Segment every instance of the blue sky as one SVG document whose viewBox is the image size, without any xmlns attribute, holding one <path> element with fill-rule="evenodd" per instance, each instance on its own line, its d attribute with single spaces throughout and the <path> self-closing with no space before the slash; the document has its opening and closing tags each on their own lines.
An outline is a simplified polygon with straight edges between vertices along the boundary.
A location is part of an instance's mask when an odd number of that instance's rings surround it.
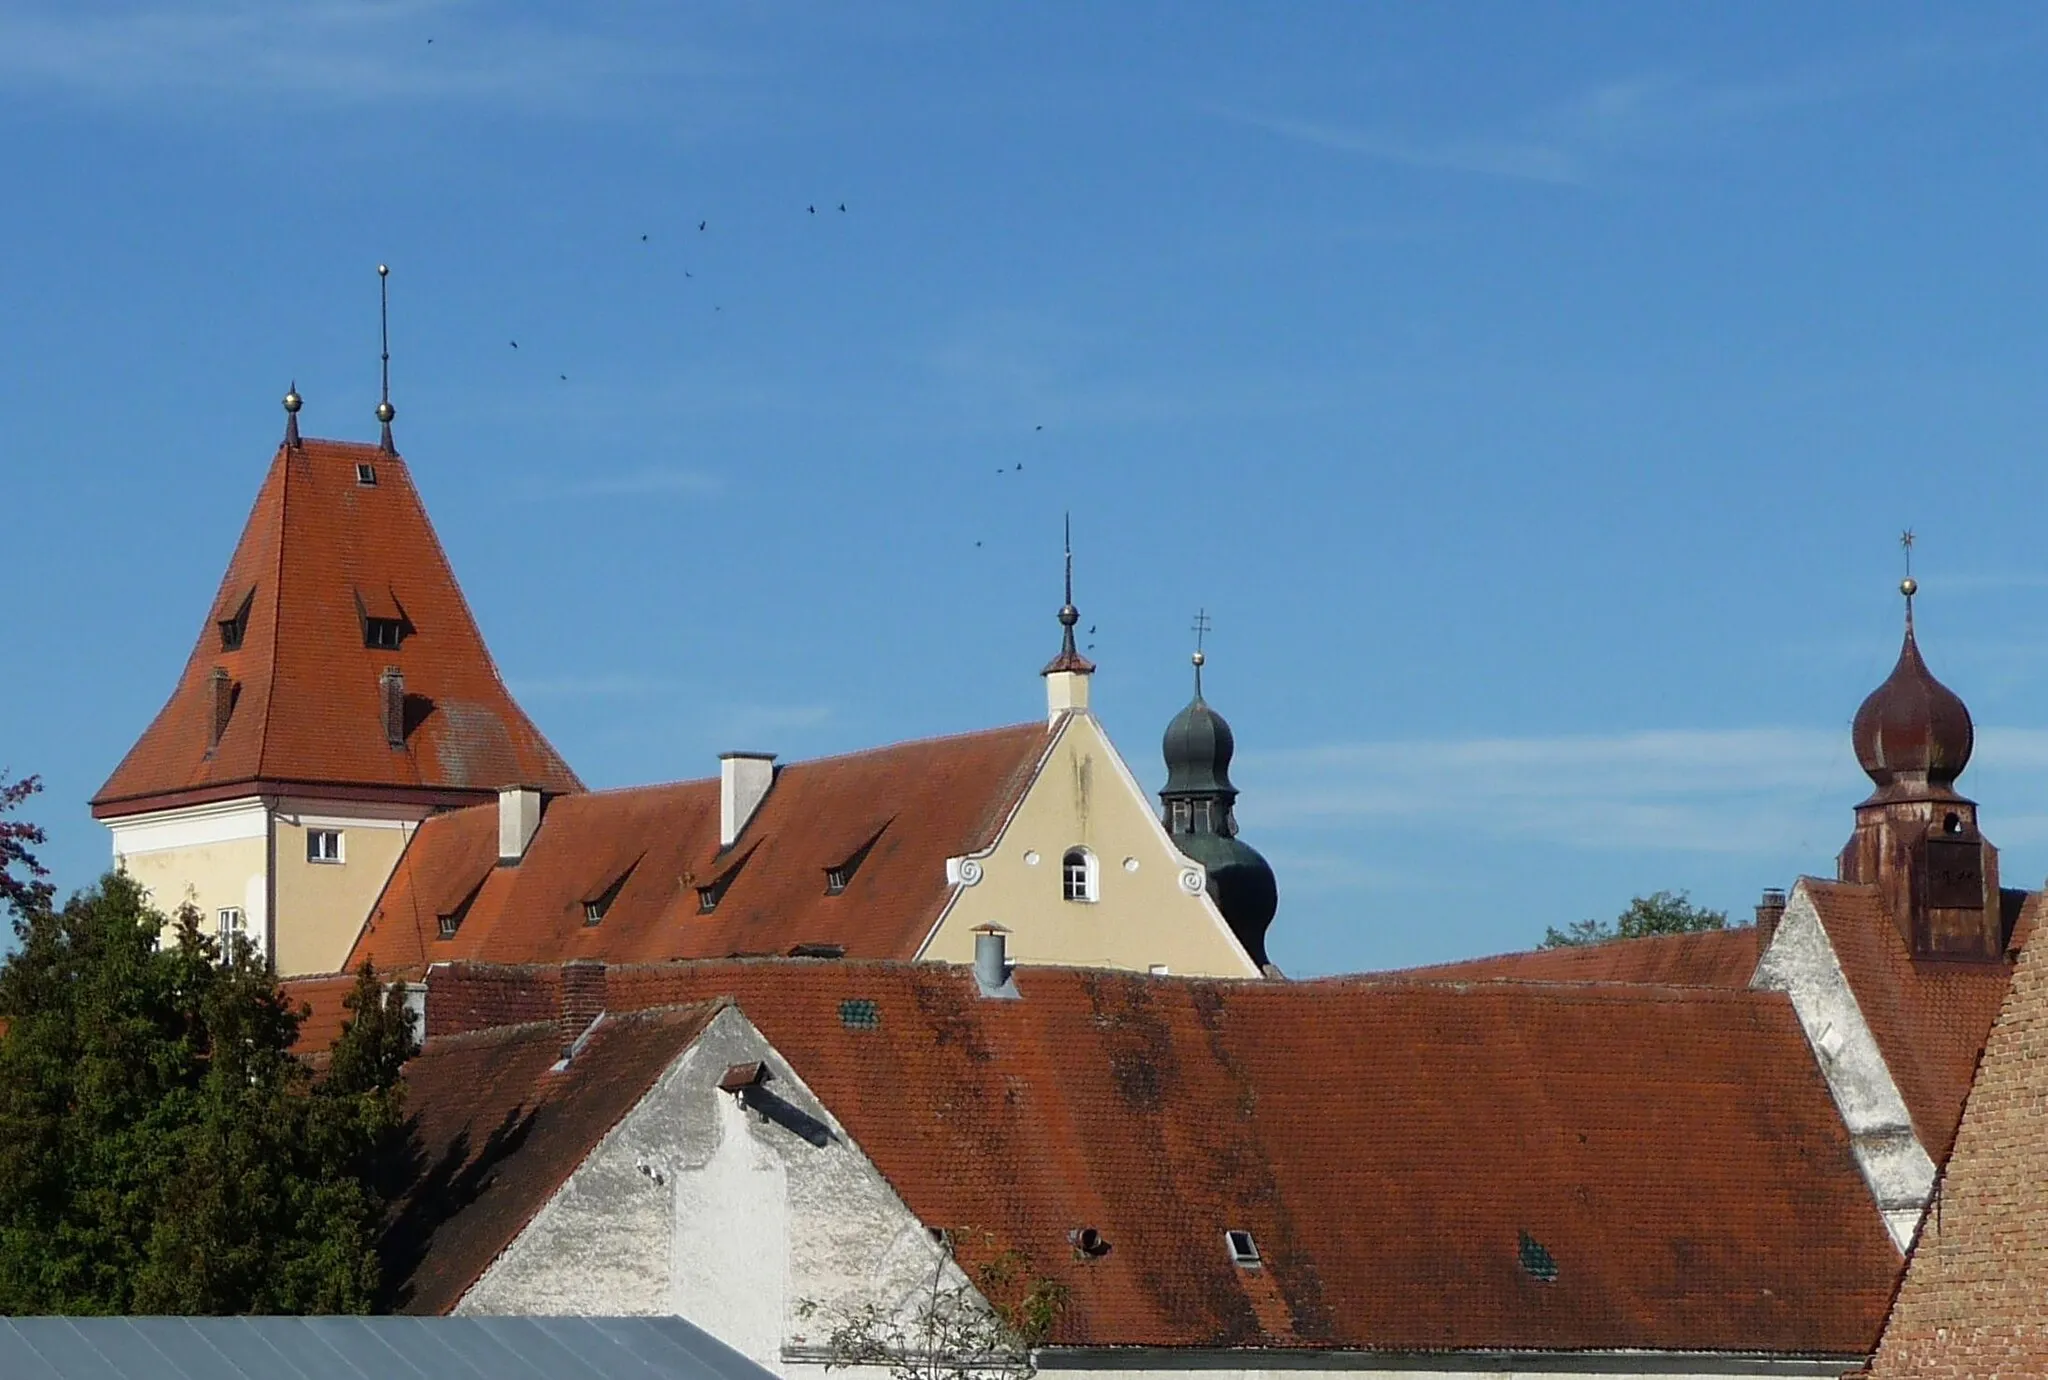
<svg viewBox="0 0 2048 1380">
<path fill-rule="evenodd" d="M 1057 633 L 1060 513 L 1071 508 L 1100 712 L 1148 788 L 1159 784 L 1158 731 L 1187 696 L 1191 614 L 1211 610 L 1209 696 L 1237 728 L 1242 826 L 1281 877 L 1272 953 L 1293 973 L 1381 967 L 1512 948 L 1660 887 L 1745 914 L 1760 888 L 1830 871 L 1862 790 L 1846 722 L 1898 650 L 1898 530 L 1917 529 L 1923 649 L 1981 726 L 1971 789 L 2013 884 L 2048 875 L 2048 561 L 2036 536 L 2044 492 L 2048 23 L 2033 6 L 1033 5 L 620 4 L 581 7 L 404 0 L 129 5 L 0 0 L 1 412 L 13 641 L 0 692 L 0 763 L 45 776 L 48 859 L 70 887 L 105 865 L 107 840 L 83 804 L 160 705 L 190 647 L 281 428 L 277 397 L 296 378 L 310 435 L 374 437 L 377 262 L 392 264 L 396 432 L 508 682 L 587 781 L 607 785 L 702 775 L 739 745 L 801 757 L 1034 717 Z"/>
</svg>

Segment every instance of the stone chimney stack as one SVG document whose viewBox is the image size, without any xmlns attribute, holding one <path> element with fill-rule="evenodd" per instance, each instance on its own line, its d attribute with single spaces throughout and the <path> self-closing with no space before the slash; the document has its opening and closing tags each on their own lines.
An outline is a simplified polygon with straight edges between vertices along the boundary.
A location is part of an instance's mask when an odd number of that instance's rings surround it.
<svg viewBox="0 0 2048 1380">
<path fill-rule="evenodd" d="M 386 667 L 380 678 L 384 727 L 389 747 L 402 748 L 405 743 L 404 709 L 405 705 L 405 686 L 403 673 L 398 667 Z"/>
<path fill-rule="evenodd" d="M 1755 925 L 1757 933 L 1759 954 L 1769 947 L 1776 930 L 1783 917 L 1787 902 L 1786 894 L 1782 889 L 1768 888 L 1763 890 L 1761 897 L 1755 908 Z"/>
<path fill-rule="evenodd" d="M 734 751 L 721 754 L 720 825 L 720 848 L 730 847 L 738 838 L 773 785 L 775 770 L 773 753 Z"/>
<path fill-rule="evenodd" d="M 515 865 L 521 861 L 541 823 L 544 796 L 538 787 L 514 785 L 501 788 L 499 792 L 498 828 L 499 842 L 499 861 L 501 865 Z"/>
</svg>

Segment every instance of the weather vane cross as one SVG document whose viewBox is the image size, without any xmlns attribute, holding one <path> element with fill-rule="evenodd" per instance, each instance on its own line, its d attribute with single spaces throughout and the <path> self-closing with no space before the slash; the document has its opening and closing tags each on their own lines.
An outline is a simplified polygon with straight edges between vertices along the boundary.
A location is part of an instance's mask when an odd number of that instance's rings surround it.
<svg viewBox="0 0 2048 1380">
<path fill-rule="evenodd" d="M 1911 566 L 1912 552 L 1916 537 L 1912 529 L 1908 528 L 1903 531 L 1899 539 L 1904 554 L 1905 574 L 1907 578 L 1911 578 Z"/>
<path fill-rule="evenodd" d="M 1191 629 L 1197 636 L 1197 652 L 1203 651 L 1203 643 L 1207 632 L 1214 626 L 1205 609 L 1200 609 L 1194 617 Z"/>
</svg>

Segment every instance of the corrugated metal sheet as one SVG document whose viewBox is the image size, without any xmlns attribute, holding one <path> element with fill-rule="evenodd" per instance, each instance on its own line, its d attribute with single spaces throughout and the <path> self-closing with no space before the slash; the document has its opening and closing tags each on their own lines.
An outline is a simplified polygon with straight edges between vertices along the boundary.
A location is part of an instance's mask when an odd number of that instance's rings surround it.
<svg viewBox="0 0 2048 1380">
<path fill-rule="evenodd" d="M 0 1375 L 10 1380 L 769 1380 L 769 1372 L 680 1318 L 386 1317 L 239 1317 L 231 1318 L 0 1318 Z"/>
</svg>

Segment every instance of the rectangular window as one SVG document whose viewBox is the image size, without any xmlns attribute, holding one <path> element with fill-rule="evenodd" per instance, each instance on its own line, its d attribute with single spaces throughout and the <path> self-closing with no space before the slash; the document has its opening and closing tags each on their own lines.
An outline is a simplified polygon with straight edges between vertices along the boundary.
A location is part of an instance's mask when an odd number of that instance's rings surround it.
<svg viewBox="0 0 2048 1380">
<path fill-rule="evenodd" d="M 826 875 L 826 895 L 838 895 L 844 892 L 850 879 L 849 870 L 843 866 L 828 869 Z"/>
<path fill-rule="evenodd" d="M 221 908 L 217 913 L 216 935 L 224 950 L 234 936 L 246 936 L 246 919 L 244 910 L 237 907 Z"/>
<path fill-rule="evenodd" d="M 1191 816 L 1190 802 L 1183 800 L 1176 800 L 1171 803 L 1171 816 L 1170 831 L 1176 833 L 1185 833 L 1189 831 Z"/>
<path fill-rule="evenodd" d="M 1207 831 L 1213 828 L 1212 802 L 1205 800 L 1193 802 L 1192 828 L 1198 831 Z"/>
<path fill-rule="evenodd" d="M 365 619 L 365 646 L 377 649 L 397 649 L 401 643 L 404 626 L 399 619 L 373 618 Z"/>
<path fill-rule="evenodd" d="M 358 463 L 356 467 L 357 481 L 359 485 L 368 487 L 376 485 L 377 481 L 376 471 L 373 465 L 368 463 Z"/>
<path fill-rule="evenodd" d="M 452 939 L 458 931 L 462 920 L 462 914 L 458 912 L 438 916 L 438 937 L 443 940 Z"/>
<path fill-rule="evenodd" d="M 341 832 L 337 830 L 309 830 L 306 835 L 307 845 L 307 860 L 311 863 L 339 864 L 343 861 Z"/>
</svg>

